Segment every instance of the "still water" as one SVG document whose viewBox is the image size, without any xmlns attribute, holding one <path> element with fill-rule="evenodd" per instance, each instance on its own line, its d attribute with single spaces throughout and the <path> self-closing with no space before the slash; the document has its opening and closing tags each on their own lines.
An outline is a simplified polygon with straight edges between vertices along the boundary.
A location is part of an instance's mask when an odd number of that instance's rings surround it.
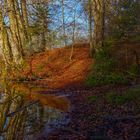
<svg viewBox="0 0 140 140">
<path fill-rule="evenodd" d="M 48 134 L 53 130 L 64 125 L 69 121 L 67 117 L 66 117 L 70 107 L 69 102 L 70 101 L 66 98 L 67 97 L 48 94 L 46 91 L 43 95 L 40 91 L 45 91 L 45 89 L 43 88 L 38 87 L 38 88 L 28 86 L 24 84 L 17 84 L 5 83 L 0 85 L 0 140 L 36 140 L 40 138 L 40 137 L 47 138 Z"/>
</svg>

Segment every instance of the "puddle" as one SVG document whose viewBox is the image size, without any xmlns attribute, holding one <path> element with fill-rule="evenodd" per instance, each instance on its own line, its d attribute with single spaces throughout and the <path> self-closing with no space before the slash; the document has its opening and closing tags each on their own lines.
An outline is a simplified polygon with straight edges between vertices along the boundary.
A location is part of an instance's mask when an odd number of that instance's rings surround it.
<svg viewBox="0 0 140 140">
<path fill-rule="evenodd" d="M 36 140 L 41 137 L 46 138 L 47 138 L 48 134 L 53 130 L 67 124 L 69 120 L 67 116 L 67 112 L 69 111 L 70 105 L 69 100 L 64 96 L 58 96 L 46 94 L 39 94 L 39 90 L 46 90 L 43 88 L 29 88 L 27 85 L 11 84 L 7 85 L 4 85 L 5 88 L 1 88 L 0 93 L 1 91 L 0 98 L 0 140 Z"/>
</svg>

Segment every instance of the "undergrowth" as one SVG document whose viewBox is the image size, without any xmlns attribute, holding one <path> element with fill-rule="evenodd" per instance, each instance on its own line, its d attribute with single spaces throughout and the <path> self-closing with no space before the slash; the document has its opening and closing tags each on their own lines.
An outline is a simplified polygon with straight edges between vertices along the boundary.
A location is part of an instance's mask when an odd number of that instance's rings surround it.
<svg viewBox="0 0 140 140">
<path fill-rule="evenodd" d="M 100 103 L 97 101 L 104 101 L 109 104 L 114 106 L 118 106 L 131 103 L 132 102 L 136 105 L 140 106 L 140 87 L 136 87 L 138 88 L 129 89 L 121 93 L 117 93 L 116 91 L 111 91 L 107 93 L 105 93 L 105 95 L 101 97 L 99 97 L 95 95 L 89 96 L 87 99 L 89 103 L 98 103 L 96 104 Z"/>
<path fill-rule="evenodd" d="M 140 88 L 133 88 L 135 89 L 130 89 L 125 92 L 122 94 L 121 95 L 116 93 L 117 92 L 111 92 L 106 94 L 105 98 L 108 103 L 112 105 L 122 105 L 126 103 L 131 103 L 129 102 L 133 101 L 138 104 L 140 104 Z"/>
<path fill-rule="evenodd" d="M 137 64 L 134 64 L 130 66 L 128 72 L 131 77 L 137 77 L 135 76 L 139 75 L 139 68 Z"/>
<path fill-rule="evenodd" d="M 92 74 L 88 76 L 86 83 L 87 86 L 89 87 L 101 85 L 114 84 L 126 84 L 128 83 L 128 79 L 121 73 L 115 73 L 105 74 L 107 75 L 103 74 L 101 74 L 95 73 L 97 74 Z"/>
<path fill-rule="evenodd" d="M 91 96 L 90 97 L 89 95 L 88 100 L 90 103 L 97 102 L 98 101 L 98 97 L 95 95 Z"/>
<path fill-rule="evenodd" d="M 93 66 L 93 70 L 88 76 L 86 80 L 86 85 L 89 87 L 98 86 L 98 85 L 115 84 L 124 84 L 128 83 L 128 80 L 125 74 L 117 70 L 117 63 L 113 58 L 111 55 L 110 49 L 112 45 L 112 43 L 107 44 L 106 42 L 106 46 L 96 54 L 94 58 L 95 62 Z"/>
</svg>

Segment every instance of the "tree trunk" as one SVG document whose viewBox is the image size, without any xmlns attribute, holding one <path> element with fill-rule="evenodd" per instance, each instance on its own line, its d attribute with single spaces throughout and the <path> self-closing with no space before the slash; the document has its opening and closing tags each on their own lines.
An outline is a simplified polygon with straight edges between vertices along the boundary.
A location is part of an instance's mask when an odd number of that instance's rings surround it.
<svg viewBox="0 0 140 140">
<path fill-rule="evenodd" d="M 11 46 L 10 44 L 8 35 L 7 30 L 4 23 L 3 18 L 2 12 L 2 8 L 0 6 L 0 21 L 1 35 L 2 44 L 3 58 L 5 63 L 5 67 L 6 69 L 12 64 L 13 60 L 13 56 Z"/>
<path fill-rule="evenodd" d="M 95 52 L 97 52 L 101 50 L 103 46 L 104 38 L 104 30 L 105 14 L 105 1 L 103 0 L 93 0 L 93 10 L 94 26 L 94 46 Z"/>
<path fill-rule="evenodd" d="M 28 29 L 28 17 L 26 4 L 26 0 L 21 0 L 21 6 L 22 14 L 24 22 L 26 29 Z"/>
<path fill-rule="evenodd" d="M 89 21 L 89 36 L 90 50 L 90 57 L 93 57 L 94 53 L 94 49 L 93 40 L 93 36 L 92 23 L 92 1 L 90 0 L 88 0 L 88 4 L 89 16 L 88 23 Z"/>
<path fill-rule="evenodd" d="M 65 22 L 65 13 L 64 4 L 64 0 L 60 1 L 62 2 L 62 21 L 63 33 L 64 45 L 66 46 L 67 45 L 66 36 Z"/>
<path fill-rule="evenodd" d="M 23 60 L 23 47 L 21 41 L 19 26 L 17 25 L 19 25 L 17 19 L 15 5 L 15 1 L 13 0 L 9 0 L 7 1 L 8 7 L 8 12 L 10 24 L 11 36 L 12 43 L 13 47 L 13 52 L 14 60 L 16 64 L 21 64 L 21 63 Z"/>
<path fill-rule="evenodd" d="M 76 9 L 74 9 L 74 13 L 73 22 L 73 28 L 72 41 L 72 46 L 70 56 L 70 61 L 72 61 L 74 49 L 75 41 L 75 37 L 76 23 Z"/>
<path fill-rule="evenodd" d="M 21 0 L 21 7 L 22 17 L 23 21 L 22 19 L 23 22 L 25 35 L 26 35 L 26 38 L 29 42 L 29 37 L 30 39 L 28 30 L 29 28 L 28 20 L 27 7 L 26 0 Z"/>
<path fill-rule="evenodd" d="M 26 46 L 28 39 L 28 37 L 26 27 L 24 23 L 24 21 L 21 15 L 19 4 L 19 1 L 15 0 L 14 0 L 15 6 L 16 17 L 17 19 L 18 25 L 17 23 L 20 38 L 21 43 L 22 47 L 22 48 Z"/>
</svg>

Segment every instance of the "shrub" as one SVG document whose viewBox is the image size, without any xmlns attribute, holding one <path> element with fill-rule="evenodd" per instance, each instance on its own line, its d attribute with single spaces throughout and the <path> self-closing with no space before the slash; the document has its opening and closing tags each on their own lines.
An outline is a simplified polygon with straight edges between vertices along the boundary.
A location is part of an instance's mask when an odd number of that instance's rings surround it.
<svg viewBox="0 0 140 140">
<path fill-rule="evenodd" d="M 110 93 L 106 95 L 106 100 L 109 104 L 116 105 L 121 105 L 125 104 L 125 103 L 130 101 L 131 98 L 127 98 L 127 96 L 123 95 L 117 95 L 117 93 L 113 92 Z"/>
<path fill-rule="evenodd" d="M 126 103 L 128 103 L 132 101 L 139 103 L 140 103 L 140 88 L 133 88 L 135 89 L 130 89 L 128 90 L 124 93 L 120 95 L 116 94 L 118 93 L 113 92 L 107 93 L 105 97 L 106 101 L 110 104 L 115 105 L 122 105 Z"/>
<path fill-rule="evenodd" d="M 117 72 L 116 69 L 117 64 L 115 60 L 112 57 L 110 53 L 110 44 L 113 44 L 111 43 L 107 45 L 95 55 L 95 61 L 92 73 L 87 77 L 86 81 L 86 85 L 89 87 L 100 85 L 113 84 L 127 84 L 128 82 L 128 80 L 126 76 L 124 76 L 126 75 L 120 72 Z"/>
<path fill-rule="evenodd" d="M 108 48 L 103 48 L 105 49 L 101 50 L 96 54 L 95 55 L 95 62 L 93 70 L 95 72 L 104 73 L 108 73 L 113 70 L 113 69 L 115 66 L 115 62 L 111 57 L 109 53 L 109 52 Z"/>
<path fill-rule="evenodd" d="M 94 96 L 89 96 L 88 99 L 89 102 L 92 103 L 97 102 L 98 98 L 96 95 L 92 95 Z"/>
<path fill-rule="evenodd" d="M 132 67 L 131 65 L 128 72 L 130 76 L 137 76 L 139 73 L 139 68 L 137 64 L 133 64 Z"/>
<path fill-rule="evenodd" d="M 89 88 L 90 87 L 101 85 L 114 84 L 112 85 L 117 84 L 128 84 L 129 82 L 129 80 L 125 77 L 126 76 L 120 73 L 114 73 L 106 74 L 102 74 L 94 73 L 96 74 L 92 74 L 87 77 L 86 84 Z"/>
<path fill-rule="evenodd" d="M 130 90 L 126 91 L 126 93 L 125 93 L 127 98 L 130 98 L 138 102 L 139 104 L 140 102 L 140 87 L 136 87 L 138 88 L 128 89 Z"/>
</svg>

